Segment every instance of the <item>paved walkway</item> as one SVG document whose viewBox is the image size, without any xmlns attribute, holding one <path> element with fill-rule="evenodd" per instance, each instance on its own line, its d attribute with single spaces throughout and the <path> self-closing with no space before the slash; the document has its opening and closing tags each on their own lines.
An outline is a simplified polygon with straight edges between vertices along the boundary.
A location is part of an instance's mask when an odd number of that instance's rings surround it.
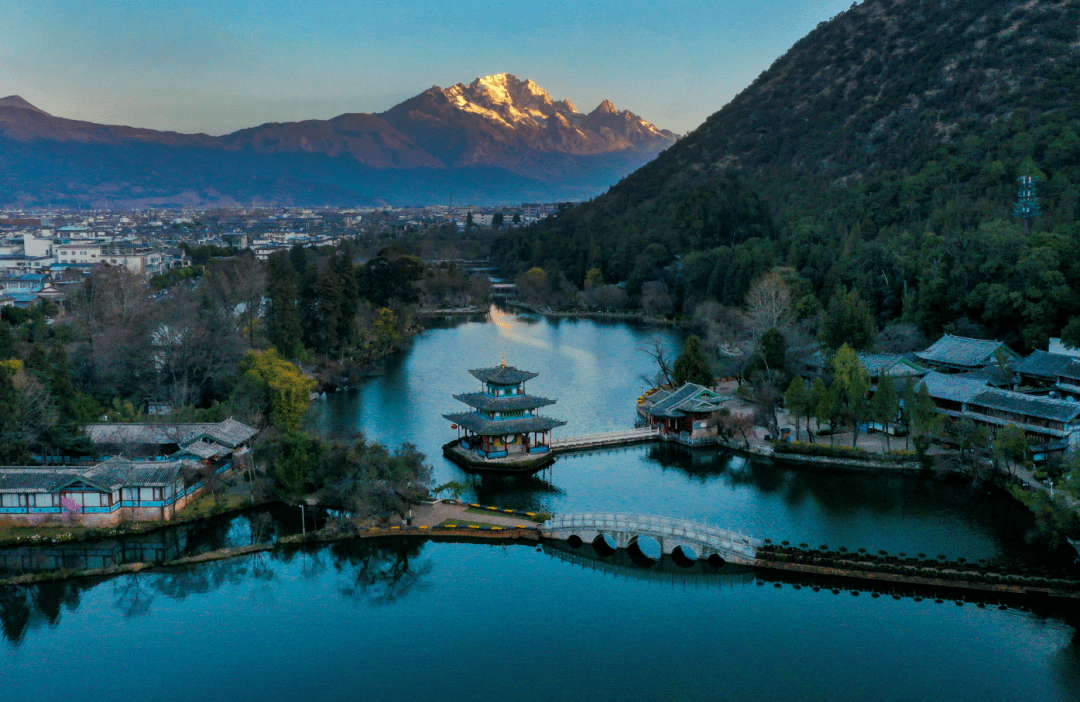
<svg viewBox="0 0 1080 702">
<path fill-rule="evenodd" d="M 516 515 L 500 514 L 496 512 L 481 514 L 468 512 L 469 506 L 452 504 L 439 501 L 433 504 L 422 504 L 413 507 L 413 525 L 433 527 L 438 525 L 449 519 L 500 526 L 513 527 L 523 525 L 528 527 L 535 526 L 535 523 L 522 516 Z"/>
</svg>

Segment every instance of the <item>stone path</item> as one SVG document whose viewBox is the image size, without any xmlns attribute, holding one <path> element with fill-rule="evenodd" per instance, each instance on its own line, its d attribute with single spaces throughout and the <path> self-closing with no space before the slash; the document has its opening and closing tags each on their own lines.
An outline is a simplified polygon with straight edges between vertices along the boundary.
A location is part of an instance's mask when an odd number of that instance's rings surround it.
<svg viewBox="0 0 1080 702">
<path fill-rule="evenodd" d="M 500 514 L 496 512 L 481 514 L 468 512 L 469 505 L 451 504 L 439 501 L 432 504 L 421 504 L 413 507 L 413 525 L 434 527 L 449 519 L 478 523 L 483 523 L 498 526 L 514 527 L 523 525 L 529 527 L 537 525 L 523 516 L 516 515 Z"/>
</svg>

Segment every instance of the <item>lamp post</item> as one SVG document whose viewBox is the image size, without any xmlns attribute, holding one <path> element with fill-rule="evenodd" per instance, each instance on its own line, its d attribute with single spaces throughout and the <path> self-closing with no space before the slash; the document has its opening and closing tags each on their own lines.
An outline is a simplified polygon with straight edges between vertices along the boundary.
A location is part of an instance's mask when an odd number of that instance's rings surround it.
<svg viewBox="0 0 1080 702">
<path fill-rule="evenodd" d="M 1050 499 L 1053 500 L 1054 496 L 1054 482 L 1052 478 L 1048 479 L 1050 490 Z"/>
<path fill-rule="evenodd" d="M 301 510 L 302 520 L 302 534 L 306 536 L 306 523 L 304 505 L 302 502 L 299 506 Z"/>
</svg>

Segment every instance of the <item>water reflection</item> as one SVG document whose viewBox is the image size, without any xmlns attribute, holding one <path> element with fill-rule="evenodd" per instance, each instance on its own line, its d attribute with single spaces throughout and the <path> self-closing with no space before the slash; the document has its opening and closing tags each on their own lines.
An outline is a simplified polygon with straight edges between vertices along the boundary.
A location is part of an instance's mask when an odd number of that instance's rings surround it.
<svg viewBox="0 0 1080 702">
<path fill-rule="evenodd" d="M 421 555 L 428 541 L 413 539 L 341 541 L 328 547 L 312 546 L 257 553 L 228 559 L 109 578 L 86 578 L 26 586 L 0 586 L 0 631 L 9 643 L 20 644 L 30 630 L 45 626 L 58 626 L 64 613 L 79 610 L 82 593 L 98 587 L 109 587 L 112 608 L 127 618 L 148 616 L 161 599 L 179 601 L 249 581 L 273 582 L 280 567 L 299 562 L 303 578 L 317 578 L 330 568 L 336 574 L 336 591 L 345 598 L 376 605 L 389 605 L 425 588 L 425 578 L 432 572 L 432 563 Z"/>
<path fill-rule="evenodd" d="M 193 522 L 160 528 L 149 532 L 105 539 L 53 544 L 30 544 L 0 548 L 0 578 L 63 569 L 77 570 L 96 569 L 131 563 L 160 563 L 224 548 L 276 541 L 280 536 L 300 531 L 299 519 L 287 505 L 273 504 L 238 513 L 219 516 Z"/>
</svg>

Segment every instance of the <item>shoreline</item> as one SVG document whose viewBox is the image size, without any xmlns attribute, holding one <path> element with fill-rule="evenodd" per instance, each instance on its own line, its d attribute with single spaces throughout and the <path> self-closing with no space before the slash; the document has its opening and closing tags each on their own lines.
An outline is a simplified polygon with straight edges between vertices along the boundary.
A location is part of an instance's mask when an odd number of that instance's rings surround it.
<svg viewBox="0 0 1080 702">
<path fill-rule="evenodd" d="M 477 543 L 503 541 L 536 544 L 545 542 L 538 527 L 511 528 L 494 526 L 486 527 L 470 525 L 453 527 L 371 527 L 355 534 L 329 534 L 321 531 L 283 537 L 276 542 L 225 548 L 159 563 L 139 562 L 79 571 L 61 570 L 26 574 L 0 579 L 0 587 L 22 586 L 84 578 L 102 578 L 206 563 L 312 544 L 326 544 L 359 539 L 416 538 L 428 540 L 462 543 Z M 1047 597 L 1070 601 L 1080 600 L 1080 590 L 1070 590 L 1025 583 L 1019 579 L 1014 583 L 987 583 L 970 580 L 952 580 L 909 575 L 874 572 L 856 569 L 775 561 L 758 557 L 748 566 L 758 570 L 837 578 L 850 581 L 866 581 L 878 584 L 893 584 L 1024 597 Z"/>
<path fill-rule="evenodd" d="M 229 547 L 162 562 L 137 562 L 84 570 L 56 570 L 37 573 L 29 573 L 0 579 L 0 587 L 22 586 L 84 578 L 101 578 L 192 565 L 241 557 L 258 553 L 275 551 L 306 544 L 326 544 L 356 539 L 373 539 L 399 537 L 418 537 L 434 540 L 457 541 L 519 541 L 539 543 L 541 539 L 537 528 L 519 528 L 462 526 L 448 527 L 377 527 L 365 528 L 364 533 L 327 535 L 320 530 L 304 535 L 293 535 L 282 537 L 275 543 L 263 543 L 237 547 Z"/>
</svg>

